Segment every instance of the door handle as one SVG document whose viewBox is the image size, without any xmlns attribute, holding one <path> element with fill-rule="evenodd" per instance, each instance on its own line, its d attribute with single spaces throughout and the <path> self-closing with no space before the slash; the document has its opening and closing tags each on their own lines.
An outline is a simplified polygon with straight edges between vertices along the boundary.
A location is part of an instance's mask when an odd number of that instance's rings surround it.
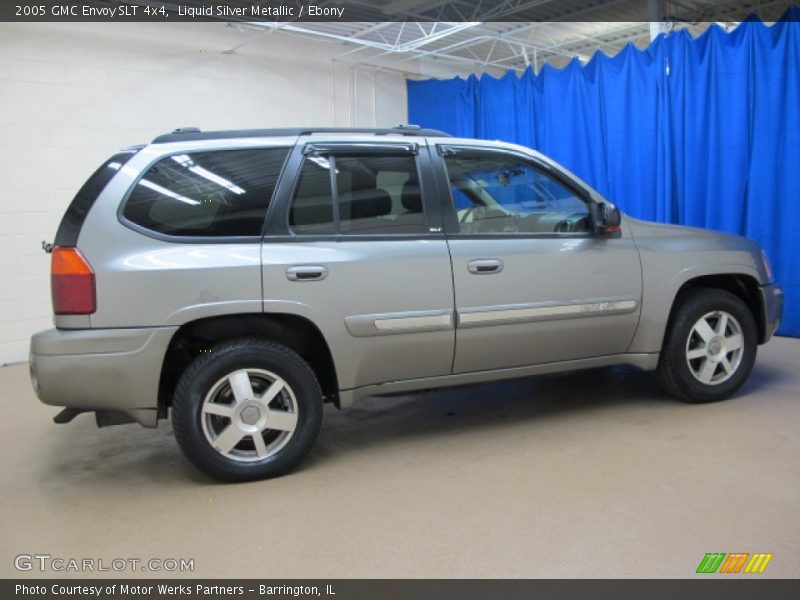
<svg viewBox="0 0 800 600">
<path fill-rule="evenodd" d="M 504 266 L 503 261 L 499 259 L 476 259 L 468 262 L 468 269 L 471 273 L 480 275 L 485 274 L 495 274 L 501 272 Z"/>
<path fill-rule="evenodd" d="M 287 278 L 292 281 L 318 281 L 326 279 L 329 273 L 328 269 L 326 267 L 318 265 L 305 265 L 301 266 L 292 266 L 287 268 L 286 273 Z"/>
</svg>

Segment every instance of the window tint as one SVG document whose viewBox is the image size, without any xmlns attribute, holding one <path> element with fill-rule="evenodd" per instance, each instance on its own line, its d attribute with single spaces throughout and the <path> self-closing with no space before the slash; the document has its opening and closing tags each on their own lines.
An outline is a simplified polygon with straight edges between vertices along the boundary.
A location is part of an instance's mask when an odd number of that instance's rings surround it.
<svg viewBox="0 0 800 600">
<path fill-rule="evenodd" d="M 198 152 L 168 156 L 153 165 L 136 184 L 123 210 L 123 215 L 132 222 L 162 234 L 189 236 L 259 236 L 274 188 L 288 150 L 287 148 L 271 148 Z"/>
<path fill-rule="evenodd" d="M 461 233 L 554 233 L 589 232 L 591 228 L 587 204 L 568 188 L 530 163 L 512 154 L 475 150 L 460 151 L 445 158 L 455 208 Z"/>
<path fill-rule="evenodd" d="M 310 156 L 305 159 L 290 211 L 290 225 L 295 232 L 306 234 L 331 234 L 335 232 L 332 200 L 332 188 L 330 170 L 331 164 L 328 158 L 317 156 Z"/>
<path fill-rule="evenodd" d="M 351 157 L 336 157 L 338 202 L 342 234 L 419 233 L 424 231 L 422 199 L 414 156 L 373 156 Z"/>
<path fill-rule="evenodd" d="M 346 235 L 420 233 L 425 231 L 422 199 L 415 157 L 406 155 L 386 156 L 366 156 L 308 156 L 305 161 L 290 212 L 290 225 L 293 231 L 304 234 L 321 234 L 340 233 Z M 334 214 L 331 174 L 334 170 L 337 194 L 336 205 L 338 215 Z"/>
</svg>

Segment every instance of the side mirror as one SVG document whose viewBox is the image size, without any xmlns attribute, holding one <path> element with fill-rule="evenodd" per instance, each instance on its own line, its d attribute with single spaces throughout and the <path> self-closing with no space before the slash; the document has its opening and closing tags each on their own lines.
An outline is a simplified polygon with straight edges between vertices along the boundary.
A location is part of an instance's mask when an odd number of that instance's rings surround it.
<svg viewBox="0 0 800 600">
<path fill-rule="evenodd" d="M 593 212 L 595 228 L 599 235 L 604 236 L 616 234 L 621 231 L 621 213 L 617 207 L 609 203 L 597 203 Z"/>
</svg>

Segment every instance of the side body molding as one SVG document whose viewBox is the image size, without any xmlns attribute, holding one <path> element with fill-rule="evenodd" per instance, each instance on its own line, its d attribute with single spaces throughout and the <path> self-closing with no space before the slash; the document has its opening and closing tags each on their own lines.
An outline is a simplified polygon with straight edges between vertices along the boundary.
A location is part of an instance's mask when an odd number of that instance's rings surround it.
<svg viewBox="0 0 800 600">
<path fill-rule="evenodd" d="M 347 330 L 353 337 L 362 337 L 431 331 L 451 330 L 455 327 L 462 328 L 476 327 L 499 324 L 581 318 L 603 315 L 626 314 L 637 310 L 639 304 L 636 298 L 616 297 L 590 299 L 567 303 L 544 302 L 467 308 L 458 310 L 455 319 L 451 310 L 411 311 L 347 316 L 345 320 Z"/>
<path fill-rule="evenodd" d="M 637 299 L 628 297 L 614 297 L 610 298 L 596 298 L 567 303 L 546 302 L 467 308 L 458 310 L 458 328 L 464 328 L 500 324 L 582 318 L 600 316 L 631 313 L 637 310 L 638 304 Z"/>
<path fill-rule="evenodd" d="M 450 330 L 454 328 L 453 311 L 447 310 L 413 311 L 347 316 L 345 320 L 347 330 L 353 337 L 364 337 L 395 334 Z"/>
</svg>

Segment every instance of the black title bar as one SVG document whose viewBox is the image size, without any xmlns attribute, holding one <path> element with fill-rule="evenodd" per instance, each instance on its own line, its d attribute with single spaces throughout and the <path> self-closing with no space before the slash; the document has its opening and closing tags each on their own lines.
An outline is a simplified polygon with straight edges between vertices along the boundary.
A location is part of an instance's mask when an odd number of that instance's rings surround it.
<svg viewBox="0 0 800 600">
<path fill-rule="evenodd" d="M 292 0 L 38 0 L 4 0 L 0 5 L 0 22 L 186 22 L 209 21 L 236 22 L 323 22 L 330 21 L 353 22 L 417 21 L 472 22 L 548 22 L 557 21 L 590 22 L 646 22 L 650 21 L 697 22 L 742 21 L 752 13 L 766 21 L 773 21 L 785 14 L 792 2 L 755 1 L 747 3 L 702 1 L 684 2 L 664 2 L 656 4 L 661 12 L 652 13 L 654 4 L 643 0 L 586 0 L 568 3 L 555 0 L 406 0 L 320 0 L 309 2 Z M 794 13 L 787 18 L 796 18 Z"/>
<path fill-rule="evenodd" d="M 795 599 L 800 597 L 800 581 L 712 576 L 688 580 L 475 580 L 269 580 L 197 580 L 53 579 L 3 580 L 0 584 L 0 596 L 4 599 L 102 600 L 119 599 L 144 600 L 180 599 L 191 600 L 256 600 L 300 598 L 320 598 L 324 600 L 467 600 L 478 599 L 527 600 L 546 599 L 671 600 L 678 598 L 682 600 L 731 600 Z"/>
</svg>

